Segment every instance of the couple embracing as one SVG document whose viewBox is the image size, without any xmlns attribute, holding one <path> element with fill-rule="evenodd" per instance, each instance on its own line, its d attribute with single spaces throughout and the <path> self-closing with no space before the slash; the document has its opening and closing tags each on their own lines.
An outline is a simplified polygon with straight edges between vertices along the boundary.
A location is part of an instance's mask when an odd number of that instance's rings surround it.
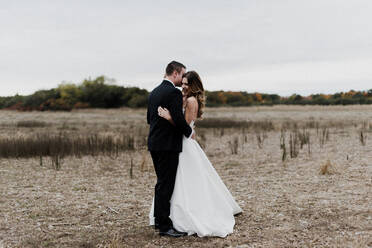
<svg viewBox="0 0 372 248">
<path fill-rule="evenodd" d="M 157 182 L 155 186 L 155 195 L 149 215 L 150 225 L 154 225 L 162 236 L 178 237 L 195 234 L 200 237 L 209 236 L 225 237 L 232 232 L 235 224 L 234 215 L 241 213 L 242 211 L 208 159 L 204 152 L 195 140 L 194 122 L 202 116 L 205 98 L 203 84 L 198 74 L 194 71 L 186 71 L 186 67 L 179 62 L 173 61 L 167 65 L 164 81 L 150 93 L 148 104 L 147 121 L 150 126 L 150 130 L 148 138 L 148 148 L 151 154 L 157 178 Z M 182 92 L 176 88 L 182 86 Z"/>
</svg>

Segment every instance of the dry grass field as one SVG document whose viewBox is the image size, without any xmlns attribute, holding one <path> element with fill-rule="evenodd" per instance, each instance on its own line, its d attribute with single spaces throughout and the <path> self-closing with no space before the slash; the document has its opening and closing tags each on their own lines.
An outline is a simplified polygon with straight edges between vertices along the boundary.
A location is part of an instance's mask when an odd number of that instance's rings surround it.
<svg viewBox="0 0 372 248">
<path fill-rule="evenodd" d="M 232 108 L 209 108 L 205 110 L 205 120 L 197 124 L 198 139 L 221 177 L 243 210 L 242 214 L 236 217 L 234 233 L 225 238 L 200 238 L 193 236 L 174 239 L 158 236 L 152 227 L 148 226 L 148 214 L 151 203 L 156 178 L 150 157 L 144 146 L 148 128 L 145 119 L 145 110 L 120 109 L 114 110 L 83 110 L 68 112 L 26 112 L 0 111 L 0 148 L 8 149 L 7 142 L 12 143 L 13 150 L 1 151 L 0 166 L 0 247 L 326 247 L 372 247 L 372 106 L 275 106 L 271 107 Z M 27 143 L 23 138 L 36 137 L 41 140 L 51 134 L 62 134 L 70 139 L 92 135 L 110 136 L 109 144 L 116 144 L 117 137 L 132 137 L 134 149 L 130 149 L 117 145 L 120 149 L 114 154 L 64 154 L 59 157 L 59 166 L 51 156 L 15 156 L 18 145 L 32 146 L 27 152 L 39 148 L 33 143 Z"/>
</svg>

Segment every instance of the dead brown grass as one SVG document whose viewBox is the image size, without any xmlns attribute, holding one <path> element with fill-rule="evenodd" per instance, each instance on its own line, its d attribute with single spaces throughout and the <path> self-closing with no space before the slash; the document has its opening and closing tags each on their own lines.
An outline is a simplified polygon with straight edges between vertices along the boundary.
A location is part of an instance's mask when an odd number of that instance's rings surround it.
<svg viewBox="0 0 372 248">
<path fill-rule="evenodd" d="M 323 175 L 332 175 L 338 173 L 336 166 L 329 161 L 331 160 L 327 160 L 327 162 L 323 164 L 320 168 L 320 174 Z"/>
<path fill-rule="evenodd" d="M 53 170 L 50 158 L 44 158 L 42 167 L 39 158 L 0 159 L 0 246 L 9 247 L 367 247 L 372 246 L 372 211 L 370 205 L 372 201 L 372 152 L 368 144 L 364 146 L 360 143 L 358 130 L 372 122 L 372 109 L 363 106 L 333 107 L 281 107 L 206 109 L 207 116 L 260 121 L 270 119 L 276 128 L 267 132 L 262 148 L 258 148 L 255 130 L 235 128 L 217 128 L 199 129 L 196 133 L 202 133 L 205 151 L 221 177 L 244 211 L 242 215 L 236 217 L 234 233 L 226 238 L 199 238 L 194 236 L 175 239 L 160 237 L 148 224 L 148 213 L 151 203 L 156 178 L 149 155 L 144 149 L 119 153 L 117 157 L 100 156 L 65 157 L 60 171 Z M 59 128 L 80 134 L 94 133 L 116 135 L 130 132 L 139 137 L 146 136 L 145 110 L 120 109 L 116 110 L 85 110 L 68 113 L 22 113 L 0 110 L 0 137 L 22 137 L 36 131 L 60 132 Z M 311 140 L 317 140 L 323 126 L 329 128 L 329 140 L 321 147 L 319 142 L 311 142 L 311 153 L 307 153 L 307 147 L 300 148 L 297 158 L 286 158 L 284 167 L 282 160 L 283 152 L 280 148 L 281 128 L 284 122 L 296 123 L 298 128 L 309 119 L 319 124 L 318 134 L 316 124 L 306 129 Z M 15 125 L 19 120 L 47 122 L 48 126 L 19 127 Z M 320 168 L 328 158 L 331 162 L 326 171 L 337 165 L 337 173 L 319 173 Z M 231 154 L 229 141 L 234 141 L 234 137 L 238 137 L 237 154 Z M 288 148 L 290 132 L 286 132 L 283 139 Z M 326 126 L 330 122 L 339 123 L 335 126 Z M 364 132 L 370 132 L 367 127 Z"/>
</svg>

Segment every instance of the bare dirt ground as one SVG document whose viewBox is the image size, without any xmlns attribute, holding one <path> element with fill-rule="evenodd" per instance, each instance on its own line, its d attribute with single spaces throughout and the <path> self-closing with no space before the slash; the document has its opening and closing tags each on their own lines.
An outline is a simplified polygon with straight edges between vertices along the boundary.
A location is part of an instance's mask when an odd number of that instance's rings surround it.
<svg viewBox="0 0 372 248">
<path fill-rule="evenodd" d="M 206 109 L 205 118 L 218 117 L 240 120 L 271 121 L 276 129 L 264 133 L 261 148 L 258 139 L 259 131 L 234 129 L 197 129 L 206 152 L 221 177 L 243 210 L 242 214 L 236 217 L 234 233 L 225 238 L 201 238 L 194 236 L 175 239 L 159 236 L 148 224 L 148 215 L 156 179 L 151 160 L 145 149 L 124 153 L 114 158 L 101 156 L 95 157 L 86 156 L 81 158 L 64 157 L 60 171 L 53 169 L 49 158 L 45 158 L 41 167 L 39 158 L 27 159 L 0 159 L 0 247 L 372 247 L 372 106 L 332 106 L 328 107 L 312 106 L 276 106 L 274 107 L 226 108 Z M 90 110 L 54 113 L 0 111 L 0 137 L 15 137 L 38 132 L 66 130 L 71 132 L 84 133 L 100 132 L 113 133 L 131 132 L 137 135 L 146 135 L 145 110 L 120 109 L 116 110 Z M 292 158 L 288 155 L 283 163 L 280 145 L 280 127 L 287 122 L 302 124 L 307 121 L 314 121 L 329 129 L 329 138 L 321 145 L 321 131 L 310 127 L 311 152 L 305 147 L 299 150 L 298 157 Z M 47 123 L 44 127 L 16 127 L 17 122 L 35 120 Z M 231 144 L 238 139 L 237 154 L 231 154 Z M 320 172 L 328 160 L 330 164 L 323 176 Z M 360 140 L 360 130 L 366 137 L 364 146 Z M 133 173 L 129 173 L 131 160 L 134 164 Z M 289 130 L 286 134 L 288 144 Z"/>
</svg>

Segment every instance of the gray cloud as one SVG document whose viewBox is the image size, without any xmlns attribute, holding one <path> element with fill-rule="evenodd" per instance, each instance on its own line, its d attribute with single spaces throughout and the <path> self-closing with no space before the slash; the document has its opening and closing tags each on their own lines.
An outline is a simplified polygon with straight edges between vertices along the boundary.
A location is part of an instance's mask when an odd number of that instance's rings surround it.
<svg viewBox="0 0 372 248">
<path fill-rule="evenodd" d="M 171 60 L 176 59 L 186 64 L 189 69 L 195 69 L 202 75 L 206 88 L 211 90 L 222 89 L 274 92 L 286 95 L 296 92 L 307 94 L 317 92 L 332 92 L 351 89 L 368 89 L 372 79 L 368 66 L 372 58 L 372 16 L 372 2 L 365 0 L 325 0 L 307 1 L 303 0 L 209 1 L 183 1 L 176 4 L 172 1 L 63 1 L 1 1 L 0 6 L 0 95 L 27 94 L 41 88 L 53 88 L 63 80 L 79 82 L 84 78 L 103 74 L 116 79 L 121 84 L 130 84 L 151 89 L 160 81 L 166 64 Z"/>
</svg>

